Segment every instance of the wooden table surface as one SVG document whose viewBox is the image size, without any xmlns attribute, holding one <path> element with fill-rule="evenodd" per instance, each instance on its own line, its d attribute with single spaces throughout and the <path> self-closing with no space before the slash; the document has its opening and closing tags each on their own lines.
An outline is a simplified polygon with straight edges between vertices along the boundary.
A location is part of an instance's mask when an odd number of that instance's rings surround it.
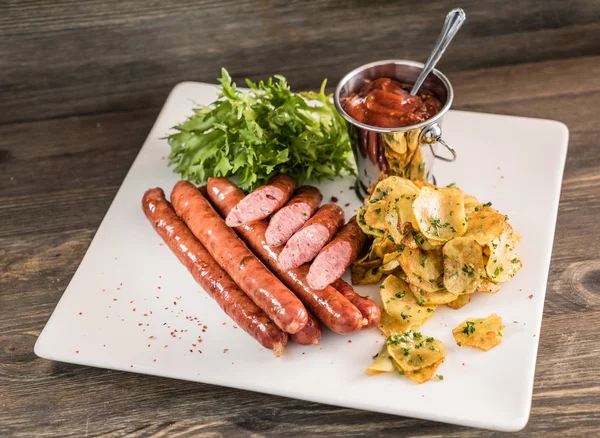
<svg viewBox="0 0 600 438">
<path fill-rule="evenodd" d="M 92 0 L 84 1 L 7 1 L 0 5 L 0 436 L 180 436 L 320 435 L 489 436 L 487 431 L 335 407 L 207 385 L 57 363 L 35 357 L 32 347 L 75 271 L 170 89 L 181 80 L 215 81 L 221 66 L 227 67 L 235 79 L 260 78 L 277 73 L 285 74 L 295 90 L 317 88 L 325 76 L 333 86 L 345 72 L 366 62 L 389 58 L 426 59 L 446 13 L 456 2 L 316 1 L 194 1 L 160 2 Z M 463 1 L 469 19 L 439 65 L 454 83 L 457 109 L 554 119 L 567 123 L 571 134 L 552 259 L 537 366 L 531 418 L 521 436 L 600 436 L 600 140 L 600 2 L 593 0 Z"/>
</svg>

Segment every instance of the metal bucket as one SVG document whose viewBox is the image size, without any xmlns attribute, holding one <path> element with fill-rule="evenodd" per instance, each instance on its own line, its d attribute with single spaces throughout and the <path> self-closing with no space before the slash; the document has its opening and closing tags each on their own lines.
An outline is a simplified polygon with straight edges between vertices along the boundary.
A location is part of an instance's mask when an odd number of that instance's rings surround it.
<svg viewBox="0 0 600 438">
<path fill-rule="evenodd" d="M 456 159 L 456 151 L 442 139 L 441 122 L 443 116 L 451 106 L 453 99 L 453 90 L 448 78 L 435 68 L 425 81 L 422 87 L 433 92 L 442 104 L 441 110 L 431 118 L 419 124 L 398 128 L 382 128 L 366 125 L 355 120 L 344 111 L 341 100 L 357 93 L 366 82 L 380 78 L 387 77 L 406 84 L 414 84 L 423 67 L 422 63 L 406 60 L 384 60 L 364 65 L 347 74 L 337 85 L 334 96 L 334 102 L 337 109 L 347 122 L 348 131 L 357 165 L 358 176 L 355 187 L 357 195 L 362 199 L 368 195 L 368 188 L 377 181 L 383 173 L 387 175 L 396 175 L 411 179 L 435 182 L 432 172 L 435 159 L 452 162 Z M 443 145 L 452 156 L 446 157 L 437 154 L 437 144 Z"/>
</svg>

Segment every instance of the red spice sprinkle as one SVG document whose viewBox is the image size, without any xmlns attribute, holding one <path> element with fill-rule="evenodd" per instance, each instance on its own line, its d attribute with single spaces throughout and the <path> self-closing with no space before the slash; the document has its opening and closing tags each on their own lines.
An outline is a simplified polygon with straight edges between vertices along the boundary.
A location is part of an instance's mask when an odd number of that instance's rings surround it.
<svg viewBox="0 0 600 438">
<path fill-rule="evenodd" d="M 227 323 L 225 322 L 224 321 L 222 325 L 225 326 L 226 326 Z"/>
<path fill-rule="evenodd" d="M 75 353 L 78 354 L 79 354 L 79 350 L 76 350 Z"/>
<path fill-rule="evenodd" d="M 193 350 L 192 349 L 188 350 L 192 353 L 193 353 Z"/>
<path fill-rule="evenodd" d="M 113 302 L 114 300 L 116 303 L 117 299 L 118 298 L 113 298 Z"/>
<path fill-rule="evenodd" d="M 132 300 L 131 299 L 130 304 L 135 302 Z"/>
<path fill-rule="evenodd" d="M 202 353 L 202 351 L 200 350 L 196 350 L 200 353 Z"/>
<path fill-rule="evenodd" d="M 150 347 L 151 345 L 152 344 L 148 344 L 147 347 Z"/>
<path fill-rule="evenodd" d="M 518 323 L 518 321 L 514 320 L 513 323 Z"/>
<path fill-rule="evenodd" d="M 331 199 L 332 202 L 338 202 L 338 198 L 334 196 L 332 196 Z"/>
<path fill-rule="evenodd" d="M 348 343 L 352 343 L 352 341 L 350 340 L 348 340 Z"/>
<path fill-rule="evenodd" d="M 533 337 L 536 337 L 536 334 L 533 334 Z"/>
<path fill-rule="evenodd" d="M 104 347 L 106 347 L 105 343 L 103 346 Z"/>
<path fill-rule="evenodd" d="M 157 362 L 157 359 L 153 359 L 153 362 Z"/>
<path fill-rule="evenodd" d="M 462 366 L 465 366 L 465 363 L 462 363 Z"/>
<path fill-rule="evenodd" d="M 159 275 L 159 279 L 162 279 L 162 277 L 163 276 Z"/>
<path fill-rule="evenodd" d="M 135 366 L 131 365 L 130 364 L 130 368 L 133 368 Z"/>
<path fill-rule="evenodd" d="M 121 290 L 118 286 L 116 289 L 116 290 L 120 291 Z"/>
<path fill-rule="evenodd" d="M 79 312 L 79 315 L 82 315 L 82 312 Z"/>
<path fill-rule="evenodd" d="M 144 324 L 142 323 L 138 323 L 138 326 L 142 326 Z"/>
<path fill-rule="evenodd" d="M 306 354 L 304 353 L 306 352 L 302 352 L 302 355 Z"/>
<path fill-rule="evenodd" d="M 158 296 L 156 296 L 156 299 L 160 299 L 160 297 Z"/>
<path fill-rule="evenodd" d="M 135 312 L 136 310 L 136 308 L 131 309 Z"/>
<path fill-rule="evenodd" d="M 175 304 L 173 305 L 177 305 L 177 302 L 176 301 L 172 302 Z"/>
<path fill-rule="evenodd" d="M 194 347 L 195 347 L 198 345 L 194 343 L 190 344 Z"/>
<path fill-rule="evenodd" d="M 155 339 L 155 336 L 149 336 L 149 339 Z"/>
<path fill-rule="evenodd" d="M 169 345 L 164 345 L 164 348 L 167 348 L 168 346 Z"/>
<path fill-rule="evenodd" d="M 162 288 L 159 286 L 157 286 L 157 289 L 159 290 Z"/>
<path fill-rule="evenodd" d="M 103 292 L 107 291 L 105 290 L 107 289 L 102 289 Z"/>
<path fill-rule="evenodd" d="M 351 190 L 354 190 L 354 186 L 349 186 L 350 191 Z"/>
<path fill-rule="evenodd" d="M 226 353 L 230 350 L 226 348 L 225 348 L 223 351 L 223 353 Z"/>
<path fill-rule="evenodd" d="M 146 317 L 149 315 L 145 313 L 142 315 Z"/>
<path fill-rule="evenodd" d="M 348 207 L 350 206 L 350 203 L 347 203 L 343 206 Z"/>
<path fill-rule="evenodd" d="M 531 299 L 533 298 L 533 295 L 529 295 L 528 298 Z"/>
</svg>

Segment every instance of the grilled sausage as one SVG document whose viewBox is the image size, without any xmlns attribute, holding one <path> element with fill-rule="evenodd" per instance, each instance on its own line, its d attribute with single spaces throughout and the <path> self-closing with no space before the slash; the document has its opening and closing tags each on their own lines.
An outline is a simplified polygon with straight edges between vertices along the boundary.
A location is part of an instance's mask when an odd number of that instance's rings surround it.
<svg viewBox="0 0 600 438">
<path fill-rule="evenodd" d="M 299 266 L 312 260 L 319 252 L 334 236 L 338 230 L 344 223 L 344 213 L 342 209 L 335 204 L 326 204 L 317 211 L 314 216 L 307 221 L 305 225 L 290 238 L 281 252 L 279 259 L 279 263 L 283 269 L 288 270 Z"/>
<path fill-rule="evenodd" d="M 351 285 L 340 279 L 338 279 L 332 285 L 353 304 L 359 309 L 362 315 L 368 322 L 364 327 L 365 329 L 374 327 L 380 322 L 381 314 L 380 308 L 378 306 L 375 302 L 368 298 L 360 295 L 355 292 Z"/>
<path fill-rule="evenodd" d="M 206 248 L 219 265 L 225 270 L 240 287 L 283 331 L 293 334 L 299 331 L 307 324 L 308 318 L 307 311 L 297 297 L 286 287 L 264 266 L 215 211 L 207 200 L 192 184 L 186 181 L 179 181 L 172 190 L 171 201 L 176 212 L 188 226 L 191 231 Z"/>
<path fill-rule="evenodd" d="M 146 216 L 162 239 L 192 275 L 195 280 L 218 304 L 224 311 L 236 324 L 253 337 L 264 347 L 273 350 L 276 356 L 280 355 L 288 341 L 288 335 L 278 328 L 264 312 L 245 294 L 231 278 L 217 263 L 176 214 L 172 207 L 166 199 L 163 191 L 158 188 L 147 190 L 142 201 L 142 207 Z"/>
<path fill-rule="evenodd" d="M 322 200 L 322 194 L 317 188 L 309 186 L 305 186 L 298 189 L 297 191 L 288 203 L 274 214 L 270 220 L 266 233 L 266 240 L 269 245 L 273 247 L 277 247 L 286 243 L 292 235 L 302 227 L 310 217 L 314 214 Z"/>
<path fill-rule="evenodd" d="M 310 286 L 315 289 L 321 289 L 330 284 L 342 276 L 347 268 L 357 257 L 365 243 L 366 237 L 357 222 L 356 217 L 352 217 L 348 223 L 340 230 L 331 242 L 324 247 L 314 260 L 310 268 L 309 273 L 307 278 Z"/>
<path fill-rule="evenodd" d="M 262 220 L 281 208 L 291 197 L 296 187 L 296 181 L 291 177 L 284 175 L 279 175 L 270 179 L 268 183 L 258 188 L 253 192 L 247 195 L 226 217 L 226 224 L 231 227 L 236 227 L 258 220 Z"/>
<path fill-rule="evenodd" d="M 320 340 L 322 336 L 322 330 L 320 324 L 316 318 L 308 311 L 308 321 L 305 327 L 300 331 L 290 336 L 292 340 L 296 343 L 300 345 L 318 345 Z"/>
<path fill-rule="evenodd" d="M 259 221 L 236 228 L 236 231 L 257 255 L 302 301 L 313 314 L 326 326 L 333 331 L 342 334 L 351 334 L 361 329 L 367 322 L 357 308 L 331 286 L 319 291 L 313 289 L 308 286 L 306 276 L 310 267 L 306 264 L 291 270 L 284 270 L 277 261 L 282 248 L 273 248 L 268 245 L 265 239 L 267 225 L 265 221 Z M 224 216 L 243 198 L 243 192 L 234 184 L 226 178 L 210 178 L 208 182 L 209 197 L 219 212 Z"/>
</svg>

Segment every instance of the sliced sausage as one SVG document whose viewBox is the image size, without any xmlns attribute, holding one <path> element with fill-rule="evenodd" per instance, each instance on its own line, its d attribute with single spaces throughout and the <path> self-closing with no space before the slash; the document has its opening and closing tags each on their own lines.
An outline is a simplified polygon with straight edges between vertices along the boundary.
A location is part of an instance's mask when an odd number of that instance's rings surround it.
<svg viewBox="0 0 600 438">
<path fill-rule="evenodd" d="M 308 320 L 307 311 L 297 297 L 286 287 L 265 267 L 215 211 L 207 200 L 192 184 L 186 181 L 179 181 L 172 190 L 171 201 L 176 212 L 188 226 L 191 231 L 206 248 L 219 265 L 225 270 L 240 287 L 283 331 L 293 334 L 301 330 L 306 324 Z"/>
<path fill-rule="evenodd" d="M 341 229 L 330 243 L 325 246 L 317 256 L 311 265 L 308 276 L 308 281 L 310 286 L 315 289 L 321 289 L 330 284 L 342 276 L 347 268 L 357 257 L 365 243 L 366 237 L 357 222 L 356 217 L 352 217 L 348 223 Z"/>
<path fill-rule="evenodd" d="M 284 175 L 279 175 L 270 179 L 268 183 L 258 188 L 253 192 L 247 195 L 226 217 L 226 222 L 229 227 L 237 227 L 256 220 L 262 220 L 281 208 L 291 197 L 296 187 L 296 181 L 291 177 Z"/>
<path fill-rule="evenodd" d="M 273 247 L 277 247 L 285 244 L 294 233 L 300 229 L 315 212 L 319 206 L 322 200 L 322 194 L 317 188 L 310 186 L 305 186 L 298 189 L 297 191 L 287 204 L 276 212 L 270 220 L 266 233 L 266 240 L 269 245 Z"/>
<path fill-rule="evenodd" d="M 303 227 L 299 230 L 288 240 L 279 257 L 279 263 L 283 269 L 288 270 L 299 266 L 312 260 L 319 252 L 334 236 L 344 222 L 344 212 L 337 204 L 326 204 L 317 211 L 314 216 L 309 219 Z"/>
<path fill-rule="evenodd" d="M 273 248 L 268 245 L 265 238 L 267 223 L 262 220 L 236 228 L 236 231 L 257 255 L 302 301 L 313 314 L 327 327 L 336 333 L 345 334 L 355 333 L 367 323 L 358 309 L 348 300 L 332 287 L 327 287 L 322 290 L 313 290 L 308 284 L 306 277 L 309 268 L 307 264 L 291 270 L 283 269 L 277 261 L 282 248 Z M 243 192 L 234 184 L 226 178 L 210 178 L 208 182 L 209 197 L 219 212 L 224 216 L 244 197 Z"/>
<path fill-rule="evenodd" d="M 340 279 L 338 279 L 332 285 L 353 304 L 359 309 L 362 315 L 368 322 L 364 327 L 365 329 L 374 327 L 380 322 L 381 314 L 380 308 L 378 306 L 374 301 L 366 297 L 361 296 L 355 292 L 351 285 Z"/>
<path fill-rule="evenodd" d="M 224 311 L 236 324 L 253 337 L 264 347 L 273 350 L 276 356 L 280 355 L 288 341 L 288 335 L 277 327 L 273 322 L 238 286 L 233 280 L 217 263 L 176 214 L 160 188 L 147 190 L 142 201 L 142 207 L 145 214 L 159 235 L 180 261 L 189 271 L 195 280 L 218 304 Z"/>
<path fill-rule="evenodd" d="M 322 336 L 322 330 L 320 324 L 316 318 L 309 312 L 308 315 L 309 316 L 307 325 L 300 331 L 290 336 L 292 340 L 296 343 L 300 345 L 318 345 L 320 340 Z"/>
</svg>

